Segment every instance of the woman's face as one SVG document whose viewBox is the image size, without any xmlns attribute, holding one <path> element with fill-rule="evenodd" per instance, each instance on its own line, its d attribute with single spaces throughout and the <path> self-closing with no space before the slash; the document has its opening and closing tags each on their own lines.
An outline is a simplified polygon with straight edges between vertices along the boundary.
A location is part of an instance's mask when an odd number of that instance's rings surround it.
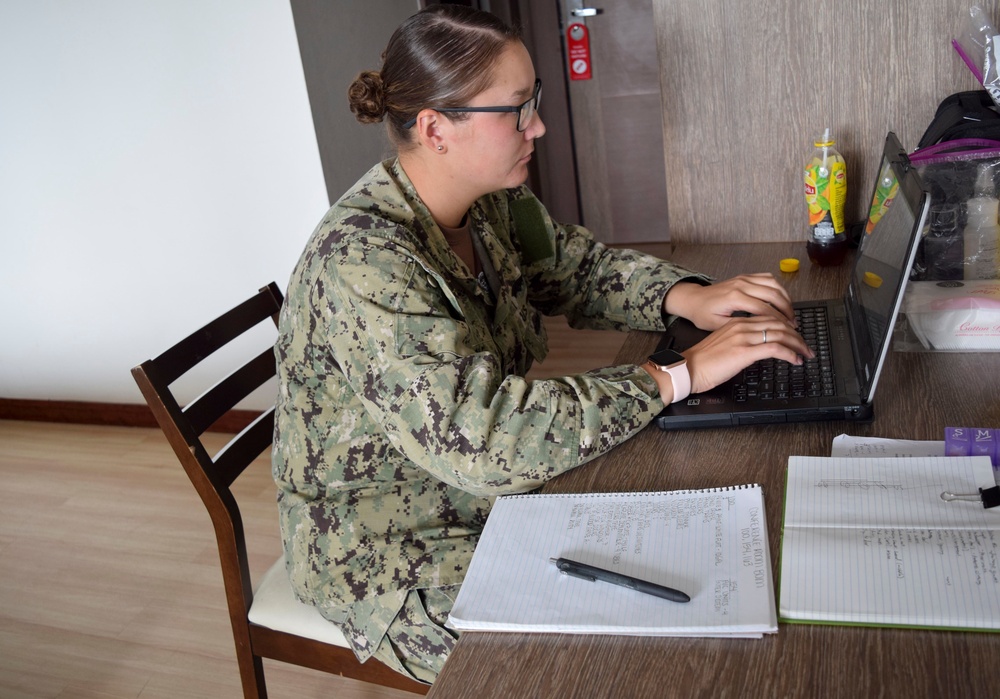
<svg viewBox="0 0 1000 699">
<path fill-rule="evenodd" d="M 454 155 L 461 155 L 462 176 L 482 194 L 521 185 L 526 181 L 528 174 L 528 163 L 534 150 L 534 140 L 545 134 L 545 127 L 539 114 L 535 113 L 522 133 L 517 130 L 518 114 L 511 112 L 501 113 L 469 113 L 467 120 L 455 122 L 454 140 L 450 147 Z M 518 106 L 533 96 L 535 73 L 530 57 L 520 41 L 510 44 L 502 55 L 495 70 L 495 79 L 493 85 L 473 98 L 467 106 Z"/>
</svg>

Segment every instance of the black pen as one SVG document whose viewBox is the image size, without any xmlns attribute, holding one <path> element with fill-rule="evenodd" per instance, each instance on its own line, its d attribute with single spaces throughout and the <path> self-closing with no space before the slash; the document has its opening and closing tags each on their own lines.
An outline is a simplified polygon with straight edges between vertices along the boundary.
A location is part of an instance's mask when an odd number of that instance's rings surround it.
<svg viewBox="0 0 1000 699">
<path fill-rule="evenodd" d="M 590 581 L 600 581 L 621 586 L 675 602 L 685 603 L 690 601 L 690 597 L 685 593 L 675 589 L 622 574 L 563 558 L 551 558 L 550 560 L 562 573 Z"/>
</svg>

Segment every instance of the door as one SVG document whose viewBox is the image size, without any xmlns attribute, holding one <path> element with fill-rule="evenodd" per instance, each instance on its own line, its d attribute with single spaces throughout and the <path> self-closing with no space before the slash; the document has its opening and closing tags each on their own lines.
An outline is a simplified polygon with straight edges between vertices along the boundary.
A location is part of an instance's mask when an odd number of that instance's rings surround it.
<svg viewBox="0 0 1000 699">
<path fill-rule="evenodd" d="M 348 87 L 361 70 L 379 70 L 382 52 L 392 33 L 401 22 L 420 9 L 420 0 L 290 0 L 323 170 L 330 202 L 334 202 L 370 168 L 394 152 L 382 126 L 359 124 L 349 109 L 346 93 Z"/>
<path fill-rule="evenodd" d="M 577 173 L 579 205 L 583 223 L 604 243 L 662 242 L 669 239 L 660 78 L 652 0 L 619 0 L 614 2 L 559 0 L 560 39 Z M 579 51 L 581 35 L 589 44 L 589 79 L 576 79 L 588 71 L 571 68 L 567 50 Z"/>
</svg>

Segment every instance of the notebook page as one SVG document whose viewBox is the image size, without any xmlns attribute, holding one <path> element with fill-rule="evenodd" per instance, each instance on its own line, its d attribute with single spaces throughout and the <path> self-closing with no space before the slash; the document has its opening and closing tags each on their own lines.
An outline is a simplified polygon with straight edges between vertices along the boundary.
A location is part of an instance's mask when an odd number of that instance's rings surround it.
<svg viewBox="0 0 1000 699">
<path fill-rule="evenodd" d="M 528 495 L 497 498 L 448 622 L 453 628 L 646 635 L 694 635 L 739 634 L 755 635 L 776 630 L 776 616 L 762 495 L 759 485 L 742 489 L 648 493 Z M 683 590 L 693 599 L 688 603 L 672 602 L 607 583 L 582 580 L 560 573 L 550 558 L 567 558 Z"/>
<path fill-rule="evenodd" d="M 988 488 L 995 484 L 989 459 L 981 457 L 978 467 L 970 461 L 971 457 L 830 458 L 793 456 L 789 458 L 784 528 L 799 526 L 826 527 L 980 527 L 1000 524 L 1000 513 L 979 507 L 959 507 L 940 498 L 942 492 L 976 493 L 979 487 Z"/>
<path fill-rule="evenodd" d="M 833 439 L 830 456 L 837 457 L 900 457 L 941 456 L 945 454 L 945 441 L 904 440 L 869 437 L 858 437 L 845 434 L 841 434 Z"/>
<path fill-rule="evenodd" d="M 850 459 L 793 457 L 789 462 L 785 523 L 782 538 L 780 616 L 786 620 L 956 628 L 1000 628 L 1000 511 L 984 509 L 979 503 L 940 500 L 940 492 L 970 493 L 993 484 L 992 468 L 987 457 L 921 457 L 901 459 Z"/>
</svg>

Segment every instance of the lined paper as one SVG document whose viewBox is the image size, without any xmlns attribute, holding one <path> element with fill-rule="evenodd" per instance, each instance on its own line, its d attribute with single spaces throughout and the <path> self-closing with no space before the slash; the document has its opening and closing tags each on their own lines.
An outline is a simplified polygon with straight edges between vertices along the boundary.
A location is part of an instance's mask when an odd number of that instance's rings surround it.
<svg viewBox="0 0 1000 699">
<path fill-rule="evenodd" d="M 762 492 L 759 485 L 710 490 L 645 493 L 577 494 L 537 494 L 500 497 L 494 504 L 448 623 L 457 630 L 488 630 L 639 635 L 724 635 L 757 636 L 778 629 Z M 607 583 L 586 581 L 560 573 L 550 558 L 567 558 L 682 590 L 692 597 L 691 603 L 676 603 Z"/>
<path fill-rule="evenodd" d="M 1000 629 L 1000 508 L 986 510 L 980 502 L 946 501 L 940 497 L 943 492 L 967 494 L 995 485 L 989 457 L 830 458 L 793 456 L 789 459 L 781 558 L 779 616 L 784 620 L 945 628 Z"/>
<path fill-rule="evenodd" d="M 833 439 L 830 456 L 837 457 L 898 457 L 941 456 L 945 455 L 945 441 L 905 440 L 870 437 L 858 437 L 845 434 L 841 434 Z"/>
</svg>

